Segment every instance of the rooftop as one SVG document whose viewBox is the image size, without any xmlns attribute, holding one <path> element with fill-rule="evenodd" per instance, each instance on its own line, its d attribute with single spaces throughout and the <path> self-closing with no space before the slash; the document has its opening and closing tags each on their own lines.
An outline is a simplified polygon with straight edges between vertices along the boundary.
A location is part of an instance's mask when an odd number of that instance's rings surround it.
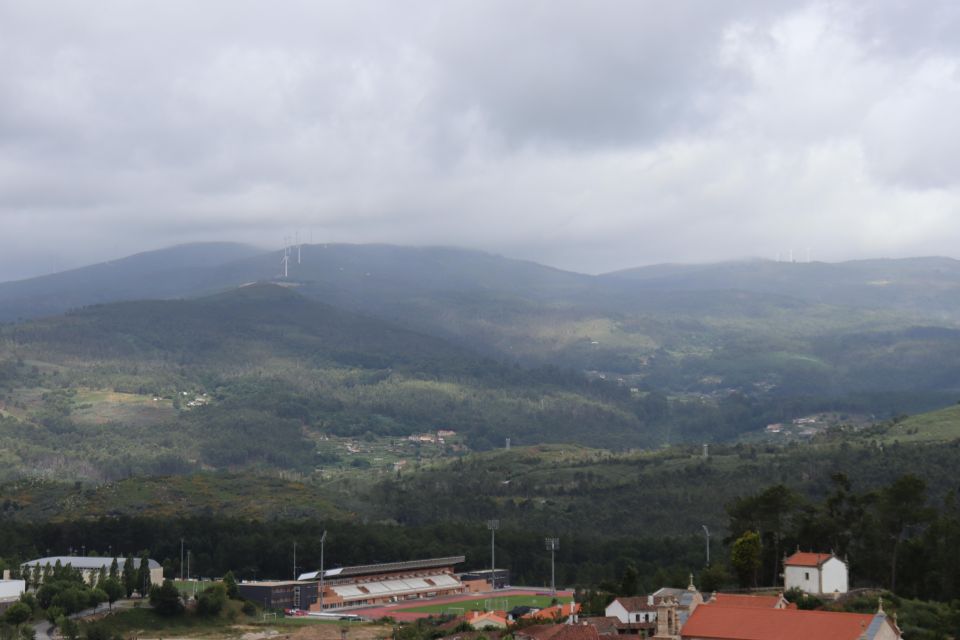
<svg viewBox="0 0 960 640">
<path fill-rule="evenodd" d="M 780 595 L 754 595 L 740 594 L 716 593 L 708 603 L 715 606 L 736 607 L 746 607 L 776 609 L 783 599 Z"/>
<path fill-rule="evenodd" d="M 886 621 L 885 614 L 863 614 L 791 609 L 771 609 L 751 607 L 729 607 L 708 605 L 698 607 L 682 627 L 682 637 L 715 640 L 828 640 L 871 640 Z M 879 622 L 874 622 L 877 617 L 881 618 Z M 873 634 L 866 634 L 869 629 Z"/>
<path fill-rule="evenodd" d="M 120 557 L 64 556 L 54 556 L 25 561 L 21 566 L 30 566 L 39 565 L 43 567 L 47 565 L 54 566 L 59 562 L 63 566 L 70 564 L 73 568 L 98 570 L 102 567 L 108 570 L 115 559 L 121 571 L 127 558 Z M 148 559 L 148 565 L 150 569 L 156 569 L 162 567 L 159 563 L 152 559 Z M 134 558 L 135 567 L 139 567 L 140 562 L 140 558 Z"/>
<path fill-rule="evenodd" d="M 571 625 L 563 624 L 551 624 L 549 625 L 535 625 L 516 630 L 513 635 L 523 638 L 531 638 L 535 640 L 599 640 L 599 634 L 597 628 L 588 624 Z"/>
<path fill-rule="evenodd" d="M 784 561 L 784 565 L 818 567 L 831 558 L 834 557 L 833 554 L 802 552 L 798 551 Z"/>
<path fill-rule="evenodd" d="M 651 603 L 649 598 L 645 596 L 640 597 L 619 597 L 615 598 L 614 602 L 619 602 L 628 612 L 637 611 L 654 611 L 657 609 L 657 605 Z"/>
<path fill-rule="evenodd" d="M 324 571 L 324 578 L 335 578 L 368 575 L 382 573 L 389 573 L 412 570 L 450 567 L 465 561 L 465 556 L 459 556 L 375 564 L 337 568 Z M 319 579 L 320 571 L 309 572 L 299 575 L 299 580 L 312 580 Z"/>
</svg>

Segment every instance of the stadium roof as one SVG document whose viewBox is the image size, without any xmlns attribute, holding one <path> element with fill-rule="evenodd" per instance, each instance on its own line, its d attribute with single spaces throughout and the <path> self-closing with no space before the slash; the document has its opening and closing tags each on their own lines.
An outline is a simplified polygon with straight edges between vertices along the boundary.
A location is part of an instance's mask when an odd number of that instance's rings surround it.
<svg viewBox="0 0 960 640">
<path fill-rule="evenodd" d="M 354 566 L 325 570 L 324 578 L 338 578 L 404 571 L 448 567 L 465 561 L 465 555 L 448 557 L 376 564 Z M 312 580 L 319 579 L 320 571 L 301 574 L 298 578 L 300 580 Z"/>
<path fill-rule="evenodd" d="M 36 559 L 25 562 L 20 566 L 29 566 L 40 565 L 42 568 L 48 564 L 52 567 L 58 562 L 63 566 L 70 564 L 73 568 L 93 570 L 98 570 L 102 567 L 109 569 L 113 561 L 116 560 L 121 570 L 126 560 L 124 557 L 116 557 L 66 556 L 54 556 Z M 150 569 L 160 568 L 162 566 L 156 561 L 150 558 L 147 563 Z M 135 567 L 139 567 L 140 562 L 139 558 L 134 558 Z"/>
</svg>

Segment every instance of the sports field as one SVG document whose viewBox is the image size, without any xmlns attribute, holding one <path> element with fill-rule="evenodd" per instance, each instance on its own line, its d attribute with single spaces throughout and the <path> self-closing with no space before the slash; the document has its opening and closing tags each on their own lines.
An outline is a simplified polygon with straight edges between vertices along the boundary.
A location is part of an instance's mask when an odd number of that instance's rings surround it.
<svg viewBox="0 0 960 640">
<path fill-rule="evenodd" d="M 401 605 L 396 608 L 400 611 L 415 613 L 440 614 L 462 614 L 468 611 L 476 610 L 489 611 L 498 610 L 502 611 L 511 609 L 518 606 L 528 606 L 543 608 L 550 606 L 553 599 L 550 595 L 510 595 L 503 597 L 482 597 L 468 600 L 442 602 L 430 605 L 414 606 L 408 608 Z"/>
</svg>

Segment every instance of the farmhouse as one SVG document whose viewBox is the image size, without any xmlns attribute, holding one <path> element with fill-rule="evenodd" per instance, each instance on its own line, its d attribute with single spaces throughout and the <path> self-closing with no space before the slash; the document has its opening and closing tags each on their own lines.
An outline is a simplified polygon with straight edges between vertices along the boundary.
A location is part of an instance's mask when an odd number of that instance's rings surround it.
<svg viewBox="0 0 960 640">
<path fill-rule="evenodd" d="M 454 565 L 464 562 L 465 556 L 449 557 L 346 567 L 325 570 L 322 577 L 323 584 L 320 601 L 309 608 L 316 610 L 325 609 L 375 604 L 382 604 L 420 598 L 459 594 L 465 592 L 465 587 L 454 573 Z M 300 581 L 321 581 L 319 570 L 298 576 Z"/>
<path fill-rule="evenodd" d="M 605 616 L 617 618 L 623 624 L 655 623 L 657 606 L 653 595 L 641 597 L 619 597 L 613 600 L 605 609 Z"/>
<path fill-rule="evenodd" d="M 793 588 L 797 588 L 810 595 L 834 595 L 848 592 L 848 571 L 846 563 L 832 554 L 800 552 L 799 550 L 791 556 L 784 559 L 784 588 L 788 590 Z"/>
</svg>

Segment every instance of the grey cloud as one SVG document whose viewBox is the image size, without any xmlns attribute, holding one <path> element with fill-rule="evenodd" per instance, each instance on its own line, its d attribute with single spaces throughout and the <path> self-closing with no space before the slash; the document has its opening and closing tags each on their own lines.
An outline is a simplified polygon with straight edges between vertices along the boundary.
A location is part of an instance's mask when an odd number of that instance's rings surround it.
<svg viewBox="0 0 960 640">
<path fill-rule="evenodd" d="M 92 5 L 42 0 L 0 4 L 0 280 L 189 240 L 222 239 L 274 244 L 297 229 L 325 241 L 461 244 L 593 272 L 652 261 L 722 259 L 813 246 L 821 258 L 956 251 L 942 240 L 956 230 L 960 188 L 950 169 L 960 160 L 953 114 L 960 106 L 956 70 L 960 55 L 944 28 L 958 17 L 953 3 L 699 2 L 572 2 L 344 3 L 227 1 L 154 3 L 108 0 Z M 34 259 L 38 245 L 58 262 Z"/>
</svg>

